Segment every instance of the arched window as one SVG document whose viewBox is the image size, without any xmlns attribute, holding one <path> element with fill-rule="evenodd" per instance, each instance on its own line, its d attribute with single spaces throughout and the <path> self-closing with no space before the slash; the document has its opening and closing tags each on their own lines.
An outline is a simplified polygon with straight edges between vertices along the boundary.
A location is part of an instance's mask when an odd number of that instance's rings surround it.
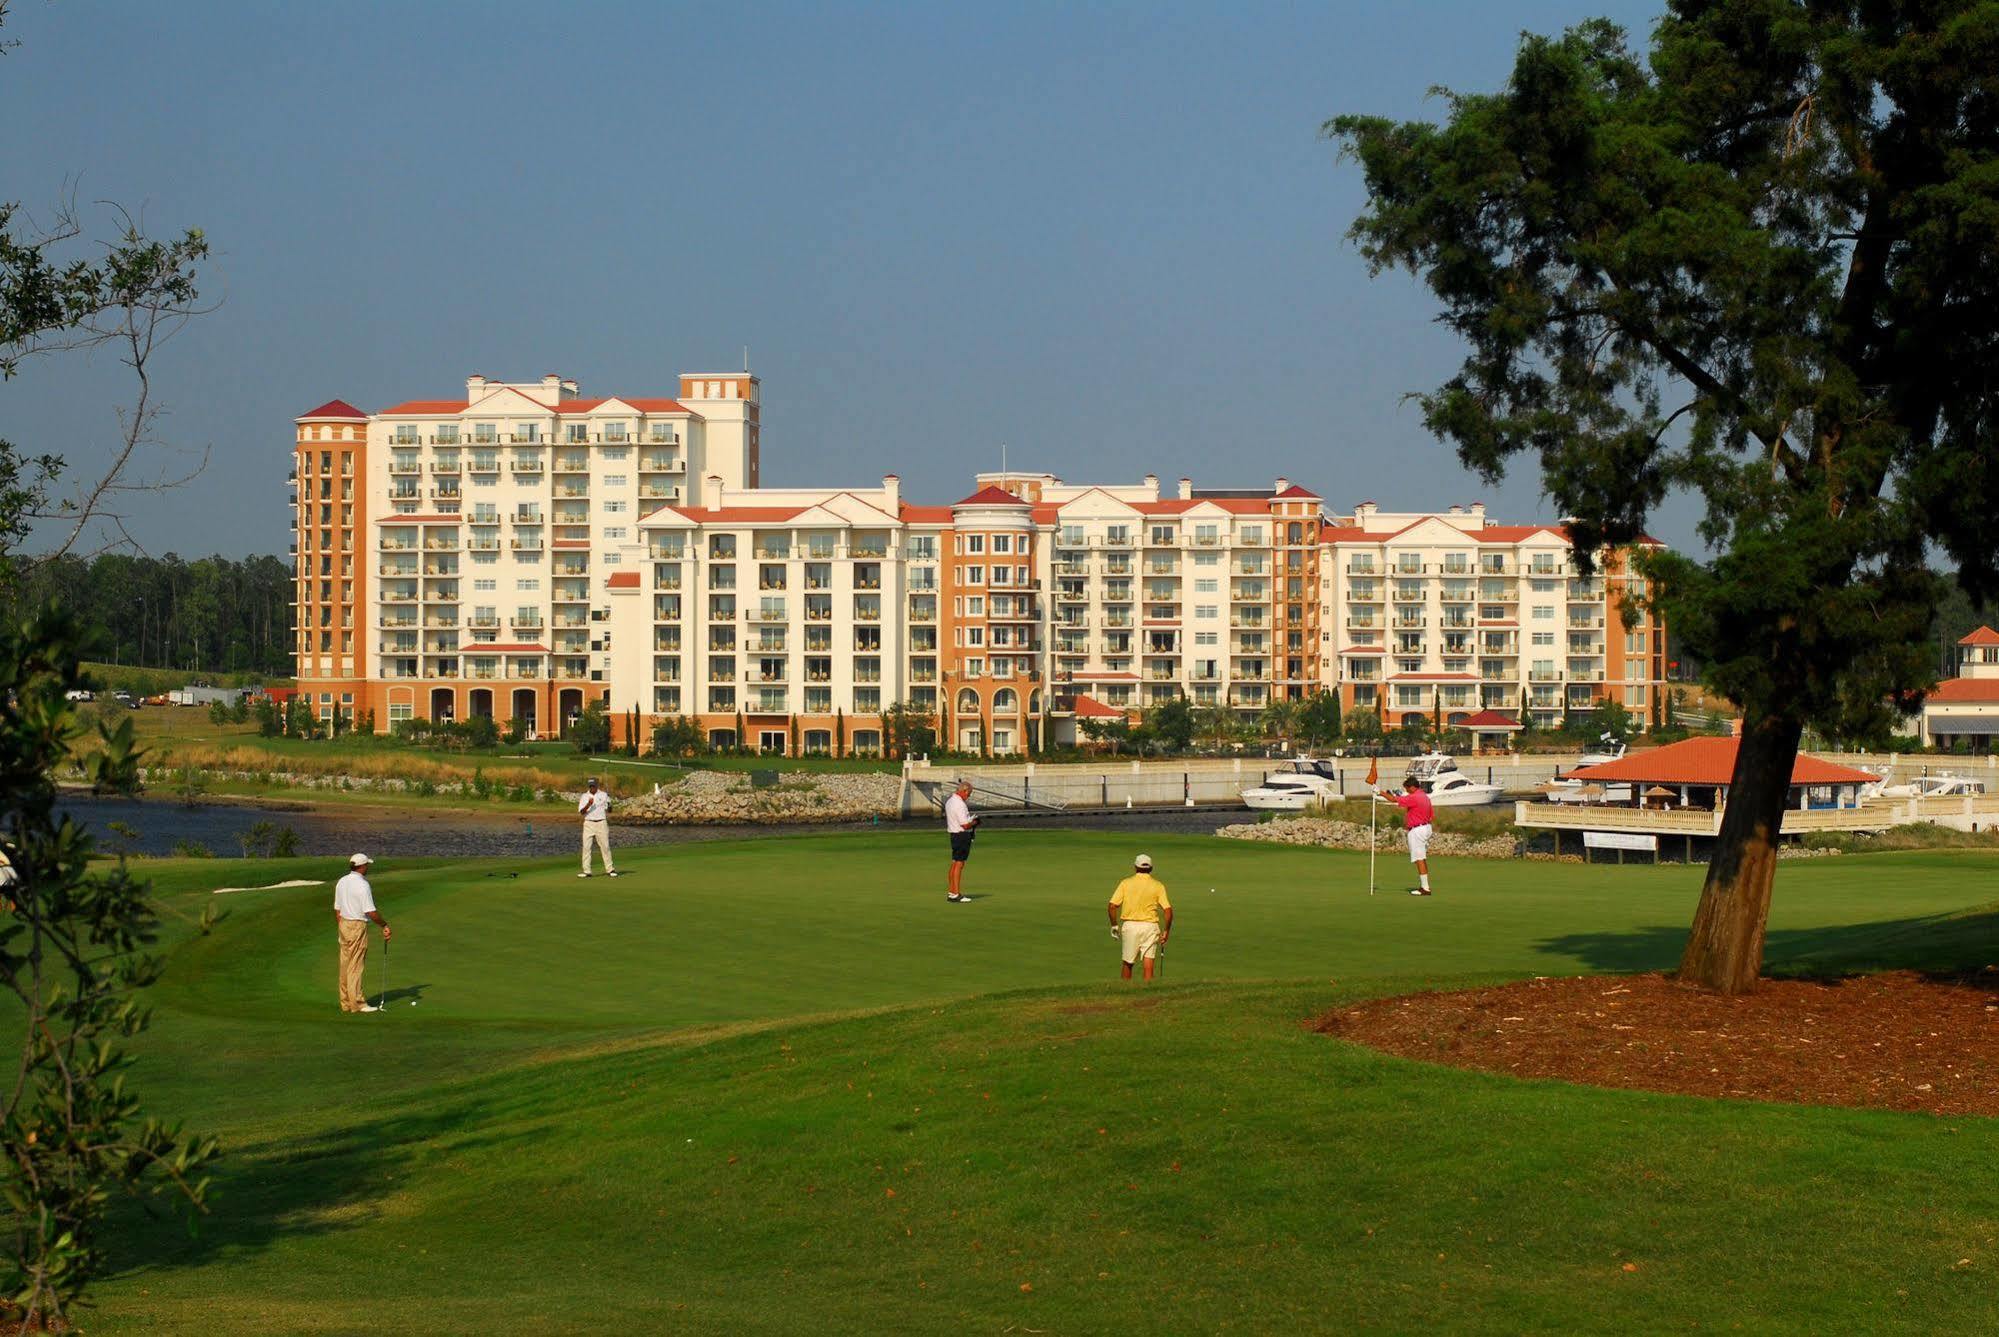
<svg viewBox="0 0 1999 1337">
<path fill-rule="evenodd" d="M 1010 714 L 1016 711 L 1018 706 L 1018 700 L 1016 692 L 1010 688 L 1003 688 L 995 694 L 993 701 L 993 709 L 995 713 Z"/>
<path fill-rule="evenodd" d="M 968 687 L 961 690 L 958 695 L 956 710 L 961 715 L 977 715 L 980 709 L 978 695 L 974 689 Z"/>
<path fill-rule="evenodd" d="M 1029 711 L 1031 715 L 1039 716 L 1042 712 L 1042 694 L 1038 688 L 1031 693 L 1029 700 Z"/>
</svg>

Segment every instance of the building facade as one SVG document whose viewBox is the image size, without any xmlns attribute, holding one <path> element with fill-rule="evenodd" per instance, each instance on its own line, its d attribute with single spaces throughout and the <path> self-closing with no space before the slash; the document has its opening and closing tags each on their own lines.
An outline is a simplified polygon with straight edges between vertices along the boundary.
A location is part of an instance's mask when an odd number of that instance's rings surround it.
<svg viewBox="0 0 1999 1337">
<path fill-rule="evenodd" d="M 1978 752 L 1990 751 L 1999 737 L 1999 632 L 1988 626 L 1981 626 L 1958 641 L 1959 675 L 1943 680 L 1927 695 L 1918 719 L 1918 734 L 1922 744 L 1947 748 L 1963 747 Z"/>
<path fill-rule="evenodd" d="M 1281 477 L 1269 488 L 1200 490 L 1187 478 L 1167 497 L 1153 475 L 1131 485 L 1072 485 L 1049 473 L 980 473 L 973 493 L 951 505 L 910 504 L 894 475 L 861 489 L 763 487 L 758 378 L 744 372 L 680 376 L 678 396 L 585 398 L 574 381 L 502 382 L 469 377 L 462 399 L 410 401 L 367 415 L 337 399 L 294 421 L 299 690 L 320 720 L 370 713 L 377 727 L 486 715 L 540 737 L 562 733 L 590 701 L 604 701 L 615 720 L 692 717 L 712 742 L 788 754 L 880 750 L 889 709 L 901 703 L 932 720 L 952 748 L 1010 754 L 1074 741 L 1077 715 L 1134 714 L 1173 697 L 1250 713 L 1327 689 L 1398 724 L 1407 713 L 1527 710 L 1541 722 L 1609 695 L 1649 719 L 1663 667 L 1663 630 L 1625 622 L 1615 594 L 1636 580 L 1614 559 L 1594 581 L 1574 576 L 1559 528 L 1490 526 L 1477 506 L 1440 516 L 1327 515 L 1320 496 Z"/>
</svg>

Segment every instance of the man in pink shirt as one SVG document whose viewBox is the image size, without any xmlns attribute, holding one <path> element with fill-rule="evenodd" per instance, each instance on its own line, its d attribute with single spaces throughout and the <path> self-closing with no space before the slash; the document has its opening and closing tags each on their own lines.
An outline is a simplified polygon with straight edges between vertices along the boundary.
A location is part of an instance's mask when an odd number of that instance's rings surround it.
<svg viewBox="0 0 1999 1337">
<path fill-rule="evenodd" d="M 1405 779 L 1405 794 L 1398 795 L 1385 791 L 1377 791 L 1377 796 L 1395 804 L 1403 810 L 1410 858 L 1419 873 L 1419 886 L 1410 889 L 1410 895 L 1429 896 L 1431 892 L 1427 859 L 1427 848 L 1432 832 L 1433 806 L 1429 796 L 1414 777 Z"/>
</svg>

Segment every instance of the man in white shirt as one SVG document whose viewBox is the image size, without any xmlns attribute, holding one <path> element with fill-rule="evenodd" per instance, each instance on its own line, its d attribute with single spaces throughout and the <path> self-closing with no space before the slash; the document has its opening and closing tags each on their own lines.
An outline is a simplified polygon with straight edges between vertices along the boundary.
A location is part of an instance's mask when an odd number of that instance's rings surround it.
<svg viewBox="0 0 1999 1337">
<path fill-rule="evenodd" d="M 392 929 L 376 908 L 367 874 L 372 862 L 365 854 L 357 853 L 350 857 L 350 871 L 336 883 L 334 907 L 339 943 L 339 999 L 342 1012 L 371 1013 L 381 1009 L 367 1002 L 364 990 L 365 965 L 368 948 L 367 924 L 371 921 L 380 926 L 386 950 Z"/>
<path fill-rule="evenodd" d="M 947 902 L 962 903 L 970 900 L 961 893 L 961 882 L 964 866 L 969 857 L 979 819 L 970 813 L 968 801 L 972 788 L 970 780 L 960 780 L 954 791 L 945 801 L 944 812 L 951 845 L 951 860 L 948 877 Z"/>
<path fill-rule="evenodd" d="M 593 842 L 600 853 L 608 876 L 619 877 L 613 861 L 608 836 L 608 820 L 609 794 L 600 788 L 598 778 L 593 777 L 588 780 L 586 791 L 579 796 L 578 811 L 582 821 L 581 870 L 578 877 L 587 878 L 591 876 Z"/>
</svg>

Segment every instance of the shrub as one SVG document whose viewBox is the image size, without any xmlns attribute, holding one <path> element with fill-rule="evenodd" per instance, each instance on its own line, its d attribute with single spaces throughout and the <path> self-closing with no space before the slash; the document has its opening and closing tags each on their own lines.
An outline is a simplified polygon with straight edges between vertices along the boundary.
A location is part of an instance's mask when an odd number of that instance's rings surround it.
<svg viewBox="0 0 1999 1337">
<path fill-rule="evenodd" d="M 213 851 L 204 843 L 190 839 L 182 839 L 175 842 L 171 850 L 174 857 L 191 858 L 214 858 Z"/>
</svg>

